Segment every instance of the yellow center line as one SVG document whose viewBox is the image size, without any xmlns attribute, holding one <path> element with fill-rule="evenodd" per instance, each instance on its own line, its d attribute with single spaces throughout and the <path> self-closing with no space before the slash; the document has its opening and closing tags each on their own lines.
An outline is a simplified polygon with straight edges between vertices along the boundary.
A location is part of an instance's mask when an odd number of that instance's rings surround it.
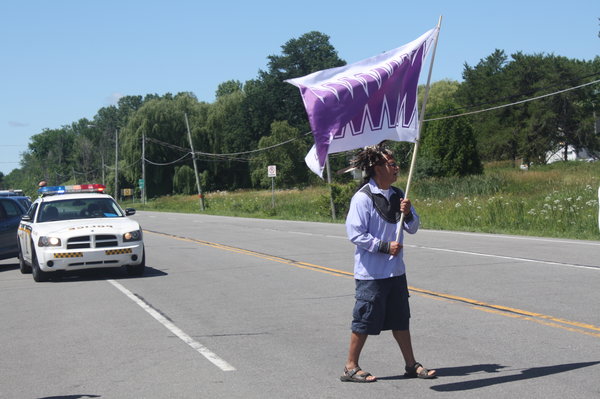
<svg viewBox="0 0 600 399">
<path fill-rule="evenodd" d="M 491 304 L 484 302 L 462 297 L 409 286 L 409 290 L 424 296 L 433 297 L 455 302 L 461 302 L 471 305 L 472 308 L 499 315 L 532 321 L 544 325 L 549 326 L 600 338 L 600 327 L 591 324 L 568 320 L 525 310 L 498 305 Z M 293 260 L 249 250 L 212 242 L 179 236 L 171 234 L 148 230 L 144 230 L 144 232 L 152 233 L 183 241 L 190 242 L 218 249 L 232 252 L 256 257 L 267 260 L 285 264 L 300 268 L 319 272 L 340 277 L 353 278 L 353 273 L 300 261 Z"/>
</svg>

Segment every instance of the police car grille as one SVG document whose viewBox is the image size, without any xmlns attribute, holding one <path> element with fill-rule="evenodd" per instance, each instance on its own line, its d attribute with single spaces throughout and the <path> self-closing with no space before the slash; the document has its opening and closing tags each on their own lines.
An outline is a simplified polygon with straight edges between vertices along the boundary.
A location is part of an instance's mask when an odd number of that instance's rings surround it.
<svg viewBox="0 0 600 399">
<path fill-rule="evenodd" d="M 116 235 L 99 235 L 91 236 L 83 236 L 73 237 L 68 240 L 67 245 L 67 249 L 99 248 L 112 247 L 118 246 L 118 241 Z"/>
<path fill-rule="evenodd" d="M 106 247 L 113 247 L 118 246 L 117 236 L 113 235 L 98 235 L 96 236 L 95 237 L 95 243 L 97 248 Z"/>
</svg>

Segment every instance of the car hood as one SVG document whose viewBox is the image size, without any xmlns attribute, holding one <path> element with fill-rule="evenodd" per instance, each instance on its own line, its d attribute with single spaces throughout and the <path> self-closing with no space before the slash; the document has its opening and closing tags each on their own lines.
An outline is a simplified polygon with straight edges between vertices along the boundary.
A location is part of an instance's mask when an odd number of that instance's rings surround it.
<svg viewBox="0 0 600 399">
<path fill-rule="evenodd" d="M 36 225 L 34 229 L 38 235 L 43 235 L 72 236 L 90 234 L 121 234 L 130 231 L 141 230 L 139 225 L 135 220 L 124 217 L 122 218 L 112 218 L 90 219 L 73 220 L 41 223 Z"/>
</svg>

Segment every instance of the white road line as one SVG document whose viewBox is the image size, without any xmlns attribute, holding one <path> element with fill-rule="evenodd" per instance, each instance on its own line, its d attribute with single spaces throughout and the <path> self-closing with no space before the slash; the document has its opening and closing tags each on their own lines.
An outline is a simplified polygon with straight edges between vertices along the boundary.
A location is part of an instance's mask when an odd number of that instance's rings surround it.
<svg viewBox="0 0 600 399">
<path fill-rule="evenodd" d="M 591 270 L 600 271 L 600 267 L 589 266 L 572 264 L 533 259 L 506 256 L 489 254 L 466 251 L 430 247 L 418 245 L 404 245 L 405 247 L 409 247 L 428 250 L 461 254 L 495 258 L 517 261 L 535 263 L 541 263 L 558 266 L 563 266 L 567 267 L 587 269 Z"/>
<path fill-rule="evenodd" d="M 107 280 L 109 282 L 142 308 L 165 327 L 187 344 L 198 352 L 223 371 L 235 371 L 236 369 L 207 348 L 192 338 L 154 309 L 145 302 L 139 298 L 121 284 L 114 280 Z"/>
<path fill-rule="evenodd" d="M 534 241 L 558 243 L 593 246 L 600 246 L 600 242 L 585 240 L 570 240 L 555 238 L 534 237 L 528 236 L 519 236 L 498 234 L 466 232 L 438 230 L 428 230 L 424 229 L 421 231 L 425 232 L 438 233 L 452 235 L 463 235 L 481 237 L 495 239 L 509 239 L 523 241 Z"/>
<path fill-rule="evenodd" d="M 435 251 L 457 253 L 461 254 L 495 258 L 534 263 L 542 263 L 551 265 L 585 269 L 600 271 L 600 267 L 573 264 L 526 258 L 514 257 L 457 250 L 423 246 L 419 245 L 403 244 L 406 247 L 425 249 Z M 428 231 L 439 233 L 444 233 L 456 235 L 466 235 L 498 238 L 548 242 L 598 246 L 600 243 L 585 241 L 578 241 L 574 240 L 570 241 L 554 239 L 536 238 L 524 236 L 522 237 L 518 236 L 498 235 L 483 234 L 466 232 L 453 232 L 437 230 L 430 230 Z M 347 237 L 305 232 L 289 231 L 289 233 L 317 236 L 331 238 L 338 238 L 347 239 Z"/>
</svg>

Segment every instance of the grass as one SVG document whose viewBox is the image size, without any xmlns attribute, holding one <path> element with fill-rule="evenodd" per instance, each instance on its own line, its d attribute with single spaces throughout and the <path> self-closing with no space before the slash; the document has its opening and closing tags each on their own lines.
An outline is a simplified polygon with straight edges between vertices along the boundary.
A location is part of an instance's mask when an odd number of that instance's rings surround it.
<svg viewBox="0 0 600 399">
<path fill-rule="evenodd" d="M 273 196 L 271 190 L 240 190 L 232 192 L 220 191 L 205 194 L 205 211 L 200 211 L 200 203 L 197 195 L 178 195 L 162 197 L 151 200 L 145 205 L 127 203 L 126 206 L 134 205 L 136 209 L 144 210 L 163 211 L 187 213 L 201 213 L 213 215 L 291 220 L 332 222 L 330 211 L 323 213 L 321 203 L 328 191 L 325 186 L 302 189 L 276 190 Z"/>
<path fill-rule="evenodd" d="M 600 163 L 569 162 L 533 167 L 526 172 L 506 163 L 487 164 L 484 175 L 461 178 L 426 179 L 413 180 L 410 197 L 421 218 L 422 228 L 580 239 L 600 240 L 598 222 L 598 187 L 600 183 Z M 273 200 L 271 190 L 223 192 L 208 193 L 205 198 L 205 214 L 325 222 L 332 222 L 329 204 L 329 190 L 325 185 L 303 189 L 276 190 L 274 197 L 275 207 L 271 206 Z M 200 213 L 198 196 L 177 195 L 153 199 L 144 206 L 136 205 L 137 209 L 192 213 Z M 397 181 L 397 186 L 404 187 L 407 179 L 405 175 Z M 347 203 L 350 197 L 336 198 L 337 203 Z M 345 215 L 338 215 L 336 222 L 342 223 Z M 347 197 L 352 190 L 342 190 Z"/>
</svg>

